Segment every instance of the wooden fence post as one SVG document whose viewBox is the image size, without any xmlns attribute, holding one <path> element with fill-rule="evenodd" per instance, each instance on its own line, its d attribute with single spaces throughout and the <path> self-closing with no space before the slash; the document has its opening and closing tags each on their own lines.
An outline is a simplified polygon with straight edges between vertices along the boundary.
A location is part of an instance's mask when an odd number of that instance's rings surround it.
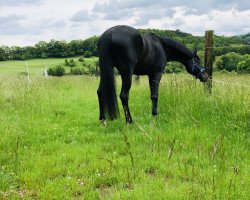
<svg viewBox="0 0 250 200">
<path fill-rule="evenodd" d="M 212 71 L 213 65 L 213 54 L 212 56 L 213 50 L 213 38 L 214 32 L 213 30 L 209 30 L 205 32 L 205 69 L 208 74 L 210 79 L 206 82 L 205 87 L 209 92 L 210 94 L 212 91 L 212 75 L 213 69 Z"/>
</svg>

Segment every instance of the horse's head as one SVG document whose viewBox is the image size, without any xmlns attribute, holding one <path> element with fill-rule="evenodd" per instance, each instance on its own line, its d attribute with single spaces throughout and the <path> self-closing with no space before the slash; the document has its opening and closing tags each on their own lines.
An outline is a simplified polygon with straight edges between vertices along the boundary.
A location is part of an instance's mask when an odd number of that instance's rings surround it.
<svg viewBox="0 0 250 200">
<path fill-rule="evenodd" d="M 189 69 L 190 74 L 191 74 L 196 78 L 200 80 L 202 82 L 204 82 L 208 81 L 209 77 L 209 76 L 204 67 L 202 66 L 201 65 L 201 60 L 197 54 L 196 50 L 194 53 L 194 57 L 190 60 L 189 61 L 189 67 L 190 71 Z"/>
</svg>

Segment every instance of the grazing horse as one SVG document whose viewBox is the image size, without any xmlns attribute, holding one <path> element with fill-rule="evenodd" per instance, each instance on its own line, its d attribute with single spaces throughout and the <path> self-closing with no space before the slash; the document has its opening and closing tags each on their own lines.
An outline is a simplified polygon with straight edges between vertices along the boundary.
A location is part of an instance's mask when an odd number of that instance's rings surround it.
<svg viewBox="0 0 250 200">
<path fill-rule="evenodd" d="M 99 118 L 102 123 L 107 118 L 113 120 L 119 116 L 118 102 L 117 101 L 114 76 L 113 68 L 116 67 L 121 76 L 122 82 L 122 86 L 120 94 L 120 98 L 122 103 L 127 123 L 132 123 L 132 118 L 130 112 L 128 103 L 130 90 L 132 81 L 132 75 L 148 75 L 151 94 L 152 106 L 152 114 L 153 116 L 157 115 L 158 90 L 160 81 L 167 61 L 177 61 L 183 64 L 186 68 L 187 72 L 191 74 L 203 82 L 208 81 L 208 75 L 200 64 L 200 59 L 196 53 L 193 53 L 180 43 L 173 40 L 167 37 L 159 37 L 152 33 L 142 35 L 134 28 L 127 26 L 115 26 L 105 31 L 101 36 L 98 42 L 98 48 L 100 64 L 100 83 L 97 91 L 99 102 L 100 116 Z"/>
</svg>

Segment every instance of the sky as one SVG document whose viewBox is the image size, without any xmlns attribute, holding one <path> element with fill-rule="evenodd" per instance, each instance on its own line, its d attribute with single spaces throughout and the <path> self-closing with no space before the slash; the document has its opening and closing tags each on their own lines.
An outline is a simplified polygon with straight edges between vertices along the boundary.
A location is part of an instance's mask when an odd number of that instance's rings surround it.
<svg viewBox="0 0 250 200">
<path fill-rule="evenodd" d="M 225 35 L 227 36 L 245 34 L 250 32 L 250 0 L 240 0 L 236 1 L 230 0 L 205 0 L 201 1 L 197 0 L 99 0 L 39 0 L 0 0 L 0 45 L 6 45 L 10 46 L 15 45 L 22 46 L 33 45 L 40 41 L 48 41 L 52 39 L 69 41 L 77 39 L 85 39 L 94 35 L 100 35 L 107 29 L 116 25 L 128 25 L 137 28 L 151 28 L 175 30 L 177 29 L 195 35 L 203 35 L 206 30 L 213 29 L 216 35 Z"/>
</svg>

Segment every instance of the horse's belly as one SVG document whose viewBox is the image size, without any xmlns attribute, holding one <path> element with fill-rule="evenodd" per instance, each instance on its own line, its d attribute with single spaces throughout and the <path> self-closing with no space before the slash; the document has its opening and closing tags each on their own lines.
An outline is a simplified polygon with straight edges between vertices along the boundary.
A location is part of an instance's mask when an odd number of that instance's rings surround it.
<svg viewBox="0 0 250 200">
<path fill-rule="evenodd" d="M 151 71 L 152 71 L 150 66 L 145 64 L 146 65 L 135 65 L 134 72 L 135 75 L 147 75 L 151 73 Z"/>
</svg>

